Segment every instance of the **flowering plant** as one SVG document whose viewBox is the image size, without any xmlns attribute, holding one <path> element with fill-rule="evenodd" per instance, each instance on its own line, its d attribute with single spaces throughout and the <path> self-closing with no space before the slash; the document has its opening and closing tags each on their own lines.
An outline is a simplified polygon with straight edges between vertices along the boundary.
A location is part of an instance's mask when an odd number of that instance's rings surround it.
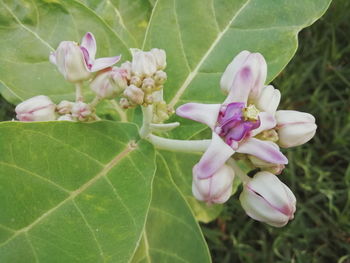
<svg viewBox="0 0 350 263">
<path fill-rule="evenodd" d="M 249 217 L 275 227 L 282 227 L 292 220 L 296 211 L 296 198 L 290 189 L 280 180 L 289 161 L 283 148 L 298 146 L 311 140 L 316 130 L 315 118 L 311 114 L 289 110 L 277 110 L 281 97 L 280 92 L 268 83 L 281 71 L 291 58 L 296 45 L 293 41 L 298 31 L 319 17 L 328 8 L 329 0 L 324 0 L 296 26 L 287 29 L 288 37 L 282 31 L 272 38 L 263 37 L 258 44 L 248 33 L 245 37 L 233 27 L 241 26 L 255 32 L 257 27 L 255 21 L 248 21 L 252 14 L 257 15 L 265 5 L 263 1 L 254 4 L 249 1 L 231 10 L 227 5 L 227 16 L 219 17 L 203 11 L 203 1 L 194 1 L 182 12 L 170 1 L 157 1 L 154 6 L 146 0 L 136 4 L 127 12 L 115 12 L 121 16 L 117 26 L 111 22 L 102 7 L 80 1 L 46 2 L 30 8 L 16 3 L 1 3 L 9 28 L 25 31 L 24 45 L 36 42 L 26 55 L 23 46 L 14 49 L 16 33 L 5 29 L 0 32 L 7 41 L 5 48 L 10 56 L 6 57 L 0 52 L 1 61 L 7 61 L 1 76 L 0 87 L 7 87 L 3 94 L 7 99 L 16 103 L 16 120 L 1 123 L 0 149 L 3 154 L 0 159 L 3 215 L 0 218 L 0 261 L 7 262 L 35 261 L 40 262 L 140 262 L 144 260 L 151 262 L 208 262 L 212 261 L 197 221 L 209 222 L 217 217 L 223 204 L 234 199 L 238 183 L 242 185 L 239 201 Z M 12 78 L 6 73 L 13 57 L 19 60 L 25 70 L 11 70 Z M 79 34 L 89 28 L 80 43 L 71 41 L 73 24 Z M 196 121 L 209 127 L 211 136 L 192 139 L 204 129 Z M 171 160 L 169 153 L 176 155 L 181 152 L 188 154 L 188 158 Z M 277 3 L 273 10 L 287 10 L 290 3 Z M 50 24 L 50 12 L 55 12 L 56 25 Z M 277 28 L 289 21 L 282 20 L 272 27 Z M 62 27 L 67 28 L 67 33 L 55 34 Z M 215 12 L 222 11 L 222 6 L 213 6 Z M 132 25 L 122 19 L 129 15 Z M 39 26 L 39 18 L 48 23 Z M 73 17 L 74 24 L 68 19 L 67 13 Z M 28 10 L 35 10 L 33 18 Z M 222 98 L 219 85 L 226 98 Z M 141 30 L 146 22 L 147 29 Z M 14 248 L 21 252 L 13 253 Z"/>
</svg>

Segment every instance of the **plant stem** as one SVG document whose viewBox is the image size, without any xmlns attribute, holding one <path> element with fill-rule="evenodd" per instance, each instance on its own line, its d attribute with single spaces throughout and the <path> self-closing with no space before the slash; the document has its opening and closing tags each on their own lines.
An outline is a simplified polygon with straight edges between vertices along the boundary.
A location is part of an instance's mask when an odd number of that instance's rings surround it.
<svg viewBox="0 0 350 263">
<path fill-rule="evenodd" d="M 141 138 L 146 138 L 150 135 L 151 131 L 151 130 L 150 126 L 152 121 L 153 115 L 153 107 L 152 105 L 144 107 L 145 106 L 141 106 L 143 115 L 143 124 L 140 130 L 140 134 Z"/>
<path fill-rule="evenodd" d="M 102 99 L 98 96 L 95 96 L 91 103 L 90 104 L 91 107 L 94 108 L 96 107 L 101 100 Z"/>
<path fill-rule="evenodd" d="M 128 122 L 127 114 L 126 113 L 115 100 L 110 100 L 110 102 L 119 115 L 121 120 L 121 122 Z"/>
<path fill-rule="evenodd" d="M 159 149 L 172 151 L 187 152 L 204 152 L 208 147 L 211 142 L 211 140 L 182 140 L 170 139 L 161 137 L 151 134 L 149 134 L 147 138 L 155 147 Z"/>
<path fill-rule="evenodd" d="M 244 184 L 248 183 L 250 181 L 250 177 L 245 173 L 242 170 L 234 159 L 230 158 L 227 162 L 227 164 L 231 166 L 234 171 L 236 176 L 237 176 L 241 179 Z"/>
<path fill-rule="evenodd" d="M 83 85 L 82 82 L 79 82 L 75 84 L 76 90 L 76 102 L 83 101 L 83 88 L 82 90 Z"/>
</svg>

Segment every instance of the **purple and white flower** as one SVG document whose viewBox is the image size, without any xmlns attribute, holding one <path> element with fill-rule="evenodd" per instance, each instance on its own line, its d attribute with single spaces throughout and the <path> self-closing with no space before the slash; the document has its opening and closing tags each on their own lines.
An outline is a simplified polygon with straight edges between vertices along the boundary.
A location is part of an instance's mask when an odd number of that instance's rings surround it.
<svg viewBox="0 0 350 263">
<path fill-rule="evenodd" d="M 257 135 L 276 127 L 275 113 L 280 99 L 279 91 L 270 86 L 264 87 L 264 82 L 266 81 L 267 67 L 264 57 L 258 53 L 251 53 L 247 51 L 243 51 L 235 57 L 224 73 L 221 80 L 221 89 L 229 93 L 223 104 L 210 104 L 188 103 L 179 107 L 175 112 L 180 116 L 206 124 L 212 129 L 212 140 L 210 145 L 199 162 L 193 169 L 194 175 L 201 179 L 209 178 L 215 174 L 235 152 L 252 155 L 268 163 L 283 165 L 287 164 L 288 160 L 279 149 L 278 145 L 272 141 L 257 138 Z"/>
<path fill-rule="evenodd" d="M 62 41 L 59 45 L 56 51 L 50 53 L 50 61 L 57 66 L 59 71 L 63 75 L 66 80 L 74 83 L 83 81 L 88 79 L 91 77 L 91 73 L 110 67 L 116 63 L 120 60 L 120 56 L 108 57 L 95 59 L 96 52 L 97 48 L 96 45 L 96 41 L 92 33 L 88 32 L 82 39 L 81 44 L 71 41 Z"/>
</svg>

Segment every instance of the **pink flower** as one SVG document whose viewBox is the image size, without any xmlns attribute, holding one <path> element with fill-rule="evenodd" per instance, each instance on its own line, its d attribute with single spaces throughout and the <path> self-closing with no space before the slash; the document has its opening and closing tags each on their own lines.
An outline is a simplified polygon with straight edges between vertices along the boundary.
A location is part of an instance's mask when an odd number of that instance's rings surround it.
<svg viewBox="0 0 350 263">
<path fill-rule="evenodd" d="M 71 82 L 78 82 L 89 79 L 91 77 L 91 73 L 110 67 L 119 61 L 120 56 L 109 57 L 103 58 L 95 59 L 96 51 L 96 42 L 94 37 L 92 33 L 89 32 L 83 37 L 80 45 L 72 41 L 62 41 L 59 45 L 56 51 L 50 54 L 50 61 L 57 66 L 59 71 L 65 78 L 67 80 Z"/>
<path fill-rule="evenodd" d="M 247 51 L 243 51 L 235 57 L 224 73 L 221 80 L 221 89 L 229 93 L 226 99 L 222 104 L 210 104 L 188 103 L 179 107 L 175 112 L 180 116 L 206 124 L 212 129 L 212 142 L 200 160 L 195 166 L 193 170 L 194 175 L 200 179 L 204 179 L 209 178 L 215 174 L 235 152 L 252 155 L 266 162 L 281 165 L 287 164 L 288 160 L 279 149 L 278 145 L 272 141 L 264 140 L 255 137 L 265 131 L 275 128 L 276 122 L 274 115 L 278 105 L 280 97 L 278 90 L 273 89 L 272 92 L 265 92 L 271 90 L 271 86 L 264 87 L 264 82 L 266 81 L 267 67 L 264 57 L 258 53 L 251 53 Z M 261 106 L 267 101 L 271 101 L 268 109 Z"/>
</svg>

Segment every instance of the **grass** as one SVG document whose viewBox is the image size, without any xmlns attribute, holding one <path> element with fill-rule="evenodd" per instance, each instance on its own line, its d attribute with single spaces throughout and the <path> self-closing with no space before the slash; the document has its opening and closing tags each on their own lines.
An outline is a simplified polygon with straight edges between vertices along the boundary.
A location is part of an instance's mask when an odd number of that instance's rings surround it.
<svg viewBox="0 0 350 263">
<path fill-rule="evenodd" d="M 297 54 L 280 76 L 273 83 L 282 93 L 281 109 L 294 109 L 312 113 L 317 119 L 318 128 L 316 137 L 309 143 L 288 151 L 289 164 L 280 177 L 294 192 L 298 200 L 295 218 L 285 228 L 277 229 L 249 219 L 245 214 L 238 201 L 238 193 L 229 202 L 219 219 L 208 225 L 202 225 L 215 263 L 238 262 L 266 262 L 341 263 L 350 263 L 350 113 L 350 11 L 350 2 L 345 0 L 334 1 L 324 17 L 311 27 L 301 32 L 299 36 L 300 44 Z"/>
<path fill-rule="evenodd" d="M 350 2 L 346 0 L 338 0 L 333 3 L 325 16 L 315 24 L 299 34 L 300 46 L 296 55 L 285 70 L 273 83 L 282 93 L 281 109 L 294 109 L 312 113 L 317 119 L 318 129 L 316 137 L 308 144 L 288 150 L 289 165 L 280 177 L 296 194 L 298 201 L 295 219 L 283 228 L 277 229 L 249 219 L 240 206 L 237 195 L 231 199 L 219 219 L 203 227 L 215 263 L 240 262 L 255 262 L 264 263 L 273 262 L 332 263 L 350 263 L 350 113 L 350 11 Z M 0 120 L 8 120 L 14 118 L 13 107 L 0 97 Z"/>
</svg>

